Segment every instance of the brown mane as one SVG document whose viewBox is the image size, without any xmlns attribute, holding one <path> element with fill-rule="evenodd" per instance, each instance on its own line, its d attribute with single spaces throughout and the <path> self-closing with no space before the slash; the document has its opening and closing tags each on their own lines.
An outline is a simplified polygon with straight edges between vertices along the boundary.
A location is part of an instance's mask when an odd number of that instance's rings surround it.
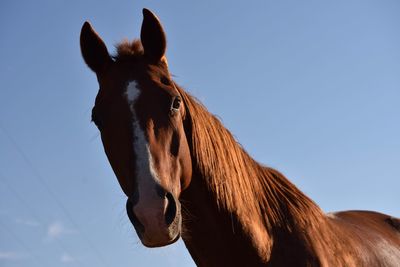
<svg viewBox="0 0 400 267">
<path fill-rule="evenodd" d="M 352 226 L 346 226 L 347 216 L 360 216 L 367 228 L 373 229 L 387 216 L 378 213 L 354 211 L 332 214 L 327 216 L 313 201 L 304 194 L 283 175 L 279 172 L 271 168 L 263 166 L 257 162 L 249 155 L 215 116 L 208 112 L 206 108 L 197 100 L 178 86 L 177 87 L 184 100 L 190 132 L 190 139 L 193 161 L 201 177 L 217 203 L 218 209 L 222 213 L 226 212 L 233 215 L 240 223 L 244 231 L 251 239 L 252 247 L 256 250 L 261 262 L 268 262 L 273 266 L 288 266 L 297 265 L 301 262 L 308 262 L 309 266 L 361 266 L 365 260 L 359 260 L 363 257 L 376 260 L 374 253 L 367 257 L 365 248 L 362 244 L 364 234 Z M 191 252 L 196 261 L 196 252 Z M 237 229 L 231 229 L 234 236 Z M 232 261 L 239 266 L 243 263 Z M 188 245 L 191 237 L 187 237 Z M 289 259 L 285 259 L 284 255 L 288 255 Z M 258 265 L 257 260 L 252 263 Z M 239 257 L 236 261 L 243 259 Z"/>
<path fill-rule="evenodd" d="M 215 116 L 209 113 L 201 103 L 182 89 L 178 87 L 181 94 L 183 96 L 188 115 L 190 119 L 193 161 L 198 164 L 198 168 L 216 199 L 219 207 L 236 214 L 241 220 L 246 229 L 253 237 L 258 246 L 263 245 L 259 249 L 268 253 L 271 245 L 267 240 L 268 232 L 277 227 L 285 228 L 289 231 L 297 231 L 311 222 L 317 222 L 323 218 L 323 214 L 318 206 L 280 173 L 273 169 L 261 165 L 253 159 L 249 155 Z M 294 220 L 288 223 L 288 214 Z"/>
</svg>

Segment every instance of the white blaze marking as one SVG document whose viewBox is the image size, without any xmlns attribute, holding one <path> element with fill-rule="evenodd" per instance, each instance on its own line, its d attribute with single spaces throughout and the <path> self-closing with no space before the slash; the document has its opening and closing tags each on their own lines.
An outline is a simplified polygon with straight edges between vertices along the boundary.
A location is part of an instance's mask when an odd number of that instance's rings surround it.
<svg viewBox="0 0 400 267">
<path fill-rule="evenodd" d="M 136 157 L 135 168 L 136 172 L 137 184 L 139 193 L 140 203 L 143 199 L 146 204 L 152 205 L 148 202 L 152 202 L 152 197 L 156 195 L 156 185 L 159 184 L 159 180 L 158 175 L 153 166 L 153 162 L 151 153 L 149 147 L 149 145 L 146 139 L 144 130 L 140 126 L 134 107 L 137 100 L 140 94 L 140 90 L 135 80 L 128 83 L 125 95 L 131 110 L 133 119 L 132 123 L 133 129 L 133 138 L 134 136 L 133 147 Z M 152 192 L 155 194 L 148 194 Z"/>
<path fill-rule="evenodd" d="M 137 85 L 136 81 L 131 81 L 133 82 L 129 82 L 125 93 L 127 99 L 130 106 L 132 112 L 135 113 L 135 112 L 132 105 L 135 103 L 140 93 L 140 91 Z"/>
<path fill-rule="evenodd" d="M 376 243 L 376 252 L 377 254 L 382 256 L 382 263 L 381 261 L 382 266 L 389 267 L 397 267 L 400 261 L 400 249 L 391 244 L 387 241 L 383 239 L 381 241 Z"/>
<path fill-rule="evenodd" d="M 164 238 L 165 234 L 165 222 L 164 211 L 167 203 L 166 199 L 159 196 L 157 189 L 160 185 L 160 181 L 159 176 L 154 167 L 153 159 L 150 150 L 149 144 L 146 138 L 145 132 L 141 127 L 135 109 L 135 104 L 140 95 L 140 90 L 136 81 L 132 81 L 128 83 L 125 94 L 128 103 L 132 114 L 133 148 L 136 158 L 135 166 L 138 201 L 133 208 L 133 211 L 145 228 L 144 236 L 142 238 L 142 243 L 144 239 L 150 244 L 159 238 Z"/>
</svg>

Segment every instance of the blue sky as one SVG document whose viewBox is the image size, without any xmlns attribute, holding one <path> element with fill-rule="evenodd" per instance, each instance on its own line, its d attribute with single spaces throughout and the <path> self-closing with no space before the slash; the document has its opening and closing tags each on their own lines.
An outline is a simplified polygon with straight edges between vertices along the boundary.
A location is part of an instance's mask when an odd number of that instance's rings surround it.
<svg viewBox="0 0 400 267">
<path fill-rule="evenodd" d="M 113 45 L 124 38 L 138 38 L 142 19 L 141 10 L 145 6 L 158 14 L 167 32 L 170 70 L 176 77 L 176 81 L 201 100 L 213 113 L 217 114 L 254 158 L 281 171 L 326 211 L 353 209 L 376 210 L 400 217 L 400 86 L 400 3 L 396 1 L 243 1 L 119 1 L 118 5 L 108 1 L 64 1 L 60 0 L 16 1 L 5 0 L 0 3 L 0 252 L 0 266 L 20 267 L 77 266 L 194 266 L 182 242 L 160 249 L 147 249 L 140 244 L 125 214 L 125 198 L 105 157 L 97 129 L 90 121 L 90 113 L 98 87 L 95 75 L 84 65 L 79 48 L 79 32 L 84 21 L 89 20 L 107 44 L 110 52 L 114 51 Z"/>
</svg>

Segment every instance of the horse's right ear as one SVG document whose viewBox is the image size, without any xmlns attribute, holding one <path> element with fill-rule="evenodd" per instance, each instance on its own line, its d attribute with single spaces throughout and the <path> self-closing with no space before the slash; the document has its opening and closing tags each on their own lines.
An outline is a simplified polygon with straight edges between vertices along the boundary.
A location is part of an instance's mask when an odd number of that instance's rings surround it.
<svg viewBox="0 0 400 267">
<path fill-rule="evenodd" d="M 100 37 L 94 30 L 90 24 L 87 20 L 83 25 L 81 30 L 80 39 L 80 45 L 83 58 L 86 63 L 89 67 L 91 69 L 97 74 L 103 72 L 107 65 L 113 61 L 109 54 L 105 44 Z"/>
</svg>

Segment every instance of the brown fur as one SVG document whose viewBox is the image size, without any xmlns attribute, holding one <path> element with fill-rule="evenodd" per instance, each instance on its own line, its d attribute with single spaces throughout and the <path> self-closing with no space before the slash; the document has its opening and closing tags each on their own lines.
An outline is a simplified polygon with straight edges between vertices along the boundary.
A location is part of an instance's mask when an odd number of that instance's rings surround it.
<svg viewBox="0 0 400 267">
<path fill-rule="evenodd" d="M 159 21 L 150 11 L 144 10 L 144 24 L 141 36 L 147 42 L 133 41 L 125 41 L 117 46 L 117 55 L 111 58 L 107 53 L 104 43 L 87 22 L 83 25 L 81 36 L 81 46 L 84 58 L 89 67 L 96 72 L 99 79 L 100 89 L 93 112 L 98 123 L 106 153 L 123 190 L 130 199 L 135 199 L 135 154 L 132 149 L 132 120 L 136 118 L 145 130 L 149 147 L 154 158 L 154 167 L 161 181 L 158 187 L 178 198 L 174 229 L 164 223 L 164 212 L 152 219 L 160 220 L 160 231 L 179 231 L 180 215 L 182 218 L 182 237 L 197 266 L 348 266 L 352 267 L 367 266 L 400 266 L 400 220 L 380 213 L 365 211 L 348 211 L 326 214 L 311 200 L 278 171 L 261 165 L 251 158 L 216 117 L 209 113 L 205 107 L 171 80 L 165 58 L 165 34 Z M 133 119 L 129 112 L 130 108 L 122 95 L 128 81 L 135 80 L 141 91 L 140 99 L 135 105 L 139 115 Z M 180 95 L 184 103 L 172 115 L 167 112 L 172 100 Z M 177 240 L 155 235 L 159 242 L 147 244 L 157 246 L 166 245 Z M 153 203 L 165 203 L 161 193 L 160 200 Z M 135 204 L 133 200 L 129 200 L 131 207 Z M 179 209 L 182 204 L 182 215 Z M 102 56 L 97 57 L 95 51 Z"/>
</svg>

